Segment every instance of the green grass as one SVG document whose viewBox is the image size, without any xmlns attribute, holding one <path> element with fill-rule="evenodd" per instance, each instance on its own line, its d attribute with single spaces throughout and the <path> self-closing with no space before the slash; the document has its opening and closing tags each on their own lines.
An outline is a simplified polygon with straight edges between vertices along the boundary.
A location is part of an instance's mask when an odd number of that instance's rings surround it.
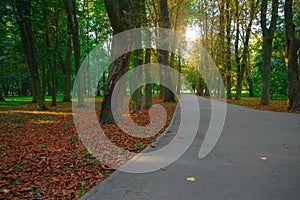
<svg viewBox="0 0 300 200">
<path fill-rule="evenodd" d="M 273 94 L 272 96 L 272 100 L 287 100 L 287 96 L 285 95 L 277 94 Z M 243 91 L 242 94 L 242 98 L 247 98 L 249 97 L 249 93 L 247 91 Z M 233 99 L 236 95 L 235 91 L 234 92 L 233 91 L 231 95 Z M 254 96 L 256 97 L 250 97 L 252 98 L 256 98 L 258 99 L 262 97 L 259 95 Z"/>
<path fill-rule="evenodd" d="M 17 106 L 31 103 L 32 99 L 32 97 L 4 97 L 4 98 L 6 102 L 0 102 L 0 109 L 13 107 Z"/>
<path fill-rule="evenodd" d="M 16 97 L 4 97 L 4 98 L 6 102 L 0 102 L 0 109 L 16 107 L 21 105 L 30 104 L 32 101 L 32 96 L 28 96 L 20 97 L 14 96 Z M 57 95 L 57 100 L 58 102 L 62 102 L 63 98 L 63 95 Z M 45 102 L 50 102 L 52 101 L 52 97 L 50 96 L 46 96 L 45 98 Z"/>
</svg>

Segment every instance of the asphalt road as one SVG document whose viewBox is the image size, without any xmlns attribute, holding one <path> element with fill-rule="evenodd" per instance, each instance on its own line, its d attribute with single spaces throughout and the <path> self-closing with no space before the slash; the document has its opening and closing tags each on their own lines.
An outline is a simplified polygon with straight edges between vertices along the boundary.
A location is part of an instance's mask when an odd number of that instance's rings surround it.
<svg viewBox="0 0 300 200">
<path fill-rule="evenodd" d="M 198 159 L 198 154 L 209 125 L 211 117 L 211 105 L 210 100 L 198 97 L 200 113 L 200 120 L 197 135 L 188 149 L 180 158 L 163 170 L 146 173 L 129 173 L 117 171 L 100 184 L 85 194 L 81 199 L 98 200 L 133 200 L 137 199 L 150 200 L 196 200 L 200 199 L 207 200 L 293 200 L 300 199 L 300 115 L 295 114 L 260 111 L 229 104 L 227 106 L 226 118 L 222 133 L 217 143 L 211 152 L 203 159 Z M 165 146 L 176 136 L 181 119 L 181 110 L 178 106 L 173 122 L 165 134 L 155 143 L 158 149 Z M 190 114 L 187 120 L 197 123 L 194 119 L 193 114 Z M 187 181 L 188 177 L 196 178 L 194 182 Z M 193 109 L 194 104 L 186 104 Z M 192 96 L 185 96 L 186 99 Z M 188 128 L 184 130 L 188 133 Z"/>
</svg>

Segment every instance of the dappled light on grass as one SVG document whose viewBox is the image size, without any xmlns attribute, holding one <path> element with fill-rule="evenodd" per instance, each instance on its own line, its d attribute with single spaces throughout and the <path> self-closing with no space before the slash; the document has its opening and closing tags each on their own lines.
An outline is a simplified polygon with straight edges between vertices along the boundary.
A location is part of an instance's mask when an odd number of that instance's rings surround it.
<svg viewBox="0 0 300 200">
<path fill-rule="evenodd" d="M 5 111 L 0 111 L 1 114 L 28 114 L 43 115 L 58 115 L 65 116 L 72 115 L 72 113 L 57 112 L 49 111 L 33 111 L 17 110 L 7 110 Z"/>
</svg>

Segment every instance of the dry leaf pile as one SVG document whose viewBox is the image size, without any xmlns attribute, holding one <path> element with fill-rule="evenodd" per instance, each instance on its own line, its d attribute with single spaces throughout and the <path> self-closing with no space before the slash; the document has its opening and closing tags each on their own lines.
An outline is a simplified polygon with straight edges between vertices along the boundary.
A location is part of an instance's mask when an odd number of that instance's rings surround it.
<svg viewBox="0 0 300 200">
<path fill-rule="evenodd" d="M 90 189 L 98 184 L 115 170 L 104 165 L 92 156 L 82 143 L 75 129 L 71 109 L 71 103 L 61 103 L 56 107 L 51 107 L 49 111 L 43 112 L 35 112 L 35 105 L 30 104 L 17 107 L 13 109 L 0 111 L 0 156 L 1 160 L 0 171 L 0 199 L 77 199 Z M 163 131 L 147 138 L 136 138 L 123 132 L 116 125 L 107 125 L 102 127 L 107 137 L 117 146 L 124 149 L 139 152 L 154 141 Z M 176 104 L 172 103 L 165 103 L 154 97 L 154 103 L 158 103 L 164 106 L 167 112 L 167 122 L 164 128 L 170 123 Z M 143 114 L 133 115 L 129 115 L 137 124 L 146 125 L 149 121 L 148 113 L 145 109 Z"/>
</svg>

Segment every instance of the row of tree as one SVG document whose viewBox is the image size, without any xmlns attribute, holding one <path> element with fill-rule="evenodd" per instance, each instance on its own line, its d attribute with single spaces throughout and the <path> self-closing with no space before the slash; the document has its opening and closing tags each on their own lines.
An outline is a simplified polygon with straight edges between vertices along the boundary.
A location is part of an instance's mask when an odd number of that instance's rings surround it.
<svg viewBox="0 0 300 200">
<path fill-rule="evenodd" d="M 299 4 L 299 0 L 270 0 L 206 0 L 200 1 L 178 0 L 173 1 L 161 0 L 105 0 L 101 1 L 89 0 L 80 1 L 72 0 L 6 0 L 1 4 L 0 61 L 0 100 L 4 100 L 1 94 L 8 95 L 9 90 L 13 96 L 15 91 L 20 95 L 32 94 L 39 106 L 39 110 L 47 109 L 44 103 L 45 93 L 52 94 L 52 105 L 56 105 L 56 96 L 59 90 L 64 90 L 64 101 L 70 101 L 71 86 L 83 60 L 94 46 L 114 35 L 130 29 L 144 27 L 158 27 L 171 29 L 175 31 L 185 32 L 189 27 L 195 27 L 198 31 L 198 38 L 195 43 L 201 44 L 209 53 L 219 69 L 226 87 L 226 92 L 218 91 L 219 95 L 230 98 L 234 89 L 236 99 L 241 99 L 243 90 L 248 89 L 250 96 L 261 95 L 261 101 L 262 105 L 268 105 L 272 94 L 276 93 L 287 94 L 288 100 L 288 109 L 292 110 L 300 108 L 299 65 L 298 53 L 299 47 Z M 117 59 L 109 66 L 109 71 L 99 75 L 99 87 L 104 93 L 101 115 L 101 124 L 114 123 L 120 119 L 113 119 L 110 106 L 112 92 L 116 83 L 120 77 L 130 69 L 145 63 L 156 62 L 170 66 L 183 73 L 200 95 L 207 95 L 215 91 L 209 91 L 203 77 L 194 70 L 186 61 L 185 65 L 179 49 L 169 52 L 164 50 L 144 49 L 136 50 Z M 78 104 L 84 104 L 84 95 L 90 96 L 92 91 L 89 79 L 89 74 L 85 74 L 83 84 L 78 85 Z M 133 93 L 133 112 L 138 113 L 142 112 L 141 98 L 142 92 L 141 88 Z M 167 101 L 175 101 L 175 95 L 167 88 L 160 86 L 160 97 Z M 152 86 L 148 83 L 145 87 L 147 109 L 152 106 Z M 133 80 L 139 82 L 143 75 L 149 80 L 150 69 L 144 68 L 146 72 L 135 70 Z M 143 40 L 135 37 L 134 44 L 129 41 L 128 45 L 142 46 Z M 189 54 L 190 60 L 197 55 L 197 51 L 192 49 Z M 169 76 L 161 76 L 161 82 L 170 80 Z M 179 92 L 181 83 L 179 77 L 177 89 Z M 106 51 L 114 52 L 113 46 Z M 168 37 L 163 34 L 159 37 Z M 150 33 L 146 37 L 151 38 Z"/>
<path fill-rule="evenodd" d="M 299 109 L 299 56 L 299 35 L 298 30 L 300 25 L 299 16 L 299 1 L 282 1 L 274 0 L 270 1 L 266 0 L 261 1 L 255 0 L 229 0 L 211 1 L 206 0 L 195 3 L 193 8 L 194 23 L 200 29 L 197 43 L 201 43 L 214 59 L 222 75 L 226 88 L 226 98 L 232 98 L 234 88 L 235 95 L 235 99 L 241 99 L 243 91 L 247 88 L 250 97 L 256 96 L 261 96 L 261 105 L 269 105 L 271 97 L 276 94 L 288 96 L 288 110 Z M 206 93 L 205 85 L 200 75 L 194 74 L 191 66 L 186 71 L 189 78 L 194 84 L 198 93 L 202 95 Z M 192 52 L 191 57 L 198 53 Z"/>
</svg>

